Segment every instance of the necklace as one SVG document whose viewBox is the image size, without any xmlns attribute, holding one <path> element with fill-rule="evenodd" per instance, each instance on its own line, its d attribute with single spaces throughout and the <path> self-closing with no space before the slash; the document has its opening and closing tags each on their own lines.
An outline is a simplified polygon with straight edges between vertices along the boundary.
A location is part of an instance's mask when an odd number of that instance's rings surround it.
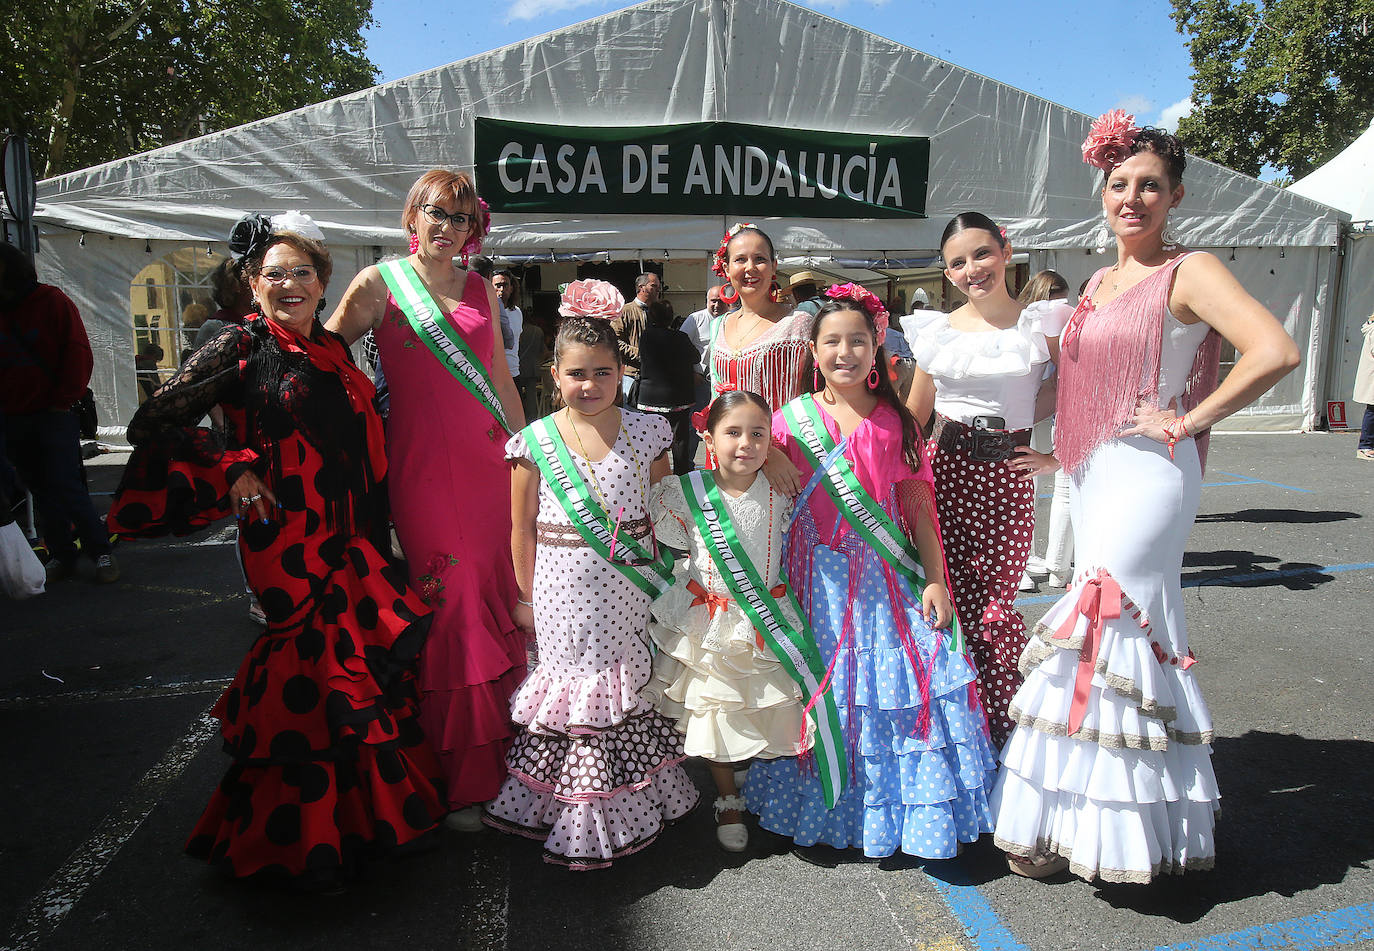
<svg viewBox="0 0 1374 951">
<path fill-rule="evenodd" d="M 754 321 L 751 325 L 747 334 L 740 334 L 739 343 L 737 349 L 741 350 L 748 346 L 752 341 L 751 335 L 758 327 L 763 322 L 764 318 L 762 314 L 756 314 Z M 740 319 L 737 316 L 737 327 Z"/>
<path fill-rule="evenodd" d="M 575 421 L 572 417 L 570 408 L 568 408 L 566 418 L 570 427 L 573 431 L 582 458 L 586 463 L 592 481 L 593 487 L 603 507 L 607 512 L 609 520 L 609 503 L 599 484 L 594 467 L 586 450 Z"/>
</svg>

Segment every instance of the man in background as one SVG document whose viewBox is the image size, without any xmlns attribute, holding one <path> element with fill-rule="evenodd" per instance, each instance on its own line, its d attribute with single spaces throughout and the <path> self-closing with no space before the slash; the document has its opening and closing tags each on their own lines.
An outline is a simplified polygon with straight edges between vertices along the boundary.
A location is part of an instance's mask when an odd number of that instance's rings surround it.
<svg viewBox="0 0 1374 951">
<path fill-rule="evenodd" d="M 0 452 L 6 452 L 34 498 L 50 560 L 46 568 L 49 586 L 76 573 L 79 537 L 83 553 L 95 562 L 95 579 L 99 584 L 117 581 L 120 574 L 103 524 L 88 493 L 82 466 L 79 425 L 72 407 L 88 386 L 93 364 L 91 348 L 78 309 L 58 287 L 39 283 L 29 258 L 12 244 L 0 242 L 0 435 Z"/>
</svg>

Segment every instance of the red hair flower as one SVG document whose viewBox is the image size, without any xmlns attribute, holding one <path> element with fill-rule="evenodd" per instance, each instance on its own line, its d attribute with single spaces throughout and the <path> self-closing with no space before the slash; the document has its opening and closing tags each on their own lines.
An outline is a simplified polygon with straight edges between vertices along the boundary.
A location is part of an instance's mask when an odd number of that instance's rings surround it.
<svg viewBox="0 0 1374 951">
<path fill-rule="evenodd" d="M 832 285 L 823 292 L 826 297 L 836 300 L 847 300 L 862 307 L 873 319 L 876 333 L 876 343 L 881 346 L 885 340 L 886 331 L 889 325 L 889 314 L 881 299 L 862 286 L 851 282 L 841 285 Z"/>
<path fill-rule="evenodd" d="M 618 317 L 625 304 L 622 294 L 614 285 L 602 280 L 590 279 L 572 281 L 563 292 L 558 312 L 565 317 L 580 316 L 608 320 Z"/>
<path fill-rule="evenodd" d="M 1132 145 L 1141 130 L 1135 123 L 1135 117 L 1120 109 L 1106 112 L 1095 120 L 1090 128 L 1089 134 L 1082 144 L 1083 162 L 1108 172 L 1130 157 Z"/>
<path fill-rule="evenodd" d="M 750 229 L 758 229 L 755 224 L 747 222 L 740 222 L 730 227 L 725 234 L 715 255 L 711 269 L 715 273 L 724 278 L 726 277 L 726 263 L 728 246 L 731 240 L 743 230 Z"/>
<path fill-rule="evenodd" d="M 704 434 L 707 430 L 707 422 L 712 408 L 716 399 L 723 393 L 739 389 L 738 385 L 732 381 L 724 381 L 713 384 L 714 395 L 706 407 L 692 415 L 691 420 L 694 429 L 699 433 Z"/>
</svg>

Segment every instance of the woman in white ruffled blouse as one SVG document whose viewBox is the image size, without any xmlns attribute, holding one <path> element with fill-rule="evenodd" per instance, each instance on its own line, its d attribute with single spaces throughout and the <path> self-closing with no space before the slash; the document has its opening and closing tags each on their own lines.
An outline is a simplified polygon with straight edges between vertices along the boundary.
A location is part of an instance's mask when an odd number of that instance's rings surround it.
<svg viewBox="0 0 1374 951">
<path fill-rule="evenodd" d="M 1072 309 L 1058 302 L 1038 302 L 1024 308 L 1009 295 L 1004 275 L 1013 251 L 1001 229 L 982 213 L 966 212 L 952 219 L 941 236 L 946 278 L 969 299 L 952 313 L 920 312 L 904 318 L 904 329 L 917 366 L 907 405 L 922 424 L 936 414 L 925 450 L 934 472 L 937 506 L 954 602 L 979 671 L 978 684 L 994 744 L 1000 747 L 1013 728 L 1007 708 L 1021 681 L 1016 665 L 1028 635 L 1013 602 L 1030 552 L 1034 523 L 1034 483 L 1016 473 L 1007 463 L 1018 454 L 1030 454 L 1030 427 L 1053 409 L 1052 362 L 1058 358 L 1058 336 Z"/>
</svg>

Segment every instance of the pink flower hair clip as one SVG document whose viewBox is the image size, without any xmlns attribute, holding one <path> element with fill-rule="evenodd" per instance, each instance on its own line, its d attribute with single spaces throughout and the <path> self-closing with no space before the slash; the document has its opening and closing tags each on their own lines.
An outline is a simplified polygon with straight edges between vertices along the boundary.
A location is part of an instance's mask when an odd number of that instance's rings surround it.
<svg viewBox="0 0 1374 951">
<path fill-rule="evenodd" d="M 481 219 L 481 226 L 480 233 L 470 237 L 460 250 L 462 264 L 466 267 L 470 256 L 481 252 L 484 237 L 490 233 L 491 227 L 491 218 L 488 203 L 478 196 L 477 202 Z"/>
<path fill-rule="evenodd" d="M 859 305 L 873 318 L 876 334 L 876 343 L 881 346 L 885 340 L 886 331 L 889 325 L 889 313 L 880 299 L 874 294 L 862 286 L 851 282 L 841 285 L 832 285 L 823 292 L 826 297 L 836 300 L 847 300 Z"/>
<path fill-rule="evenodd" d="M 619 316 L 625 304 L 623 294 L 612 284 L 603 280 L 590 279 L 573 281 L 563 290 L 558 313 L 566 317 L 579 316 L 607 320 L 611 320 Z"/>
<path fill-rule="evenodd" d="M 1135 123 L 1135 117 L 1120 109 L 1107 112 L 1097 118 L 1090 128 L 1089 134 L 1082 144 L 1083 161 L 1108 173 L 1130 157 L 1133 144 L 1141 129 Z"/>
</svg>

